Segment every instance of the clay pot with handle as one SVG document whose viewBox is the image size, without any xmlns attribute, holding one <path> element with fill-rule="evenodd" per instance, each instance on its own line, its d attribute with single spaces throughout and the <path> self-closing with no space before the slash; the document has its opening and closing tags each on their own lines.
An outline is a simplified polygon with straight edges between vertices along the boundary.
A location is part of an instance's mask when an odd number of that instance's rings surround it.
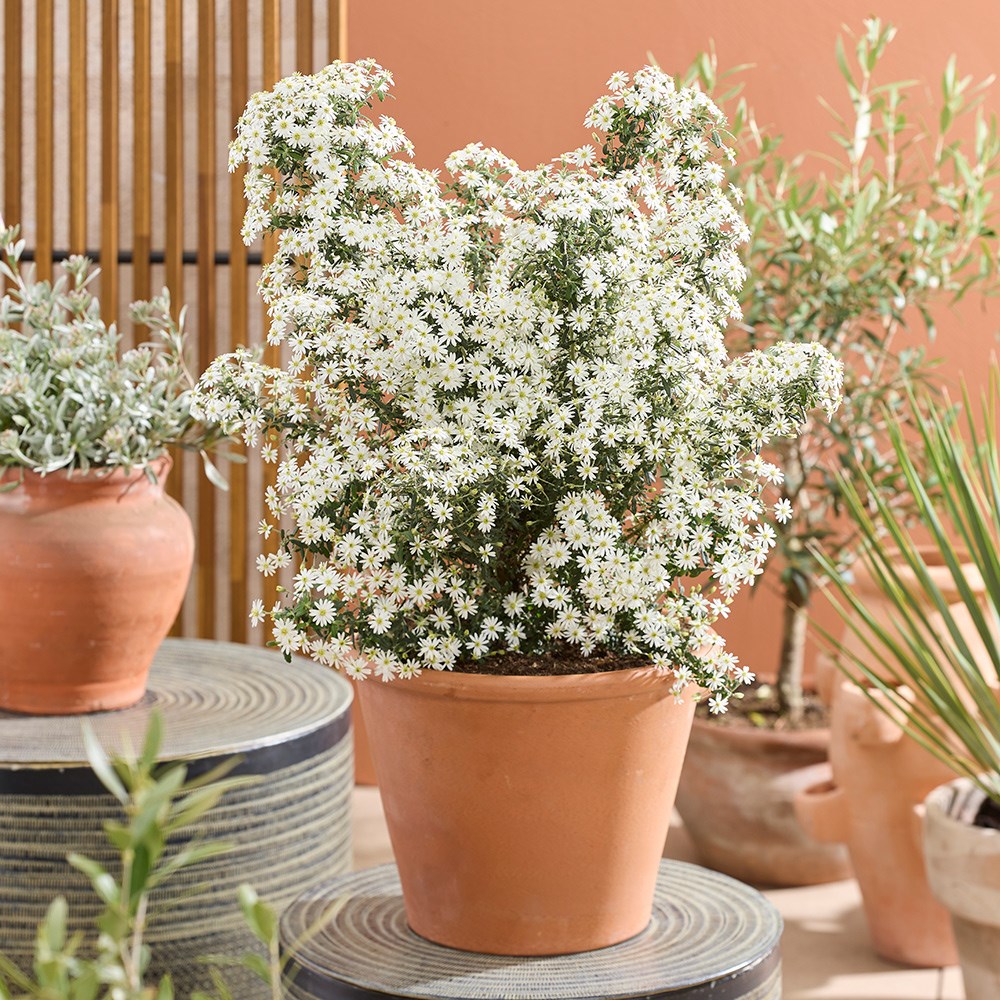
<svg viewBox="0 0 1000 1000">
<path fill-rule="evenodd" d="M 804 831 L 792 807 L 796 794 L 828 776 L 829 729 L 784 732 L 763 728 L 716 725 L 710 720 L 696 719 L 677 795 L 677 807 L 701 861 L 716 870 L 756 885 L 787 886 L 812 885 L 850 878 L 851 870 L 846 848 L 839 844 L 818 842 Z"/>
<path fill-rule="evenodd" d="M 904 733 L 903 729 L 870 700 L 884 698 L 880 691 L 864 692 L 853 681 L 842 680 L 835 697 L 831 742 L 831 777 L 799 792 L 794 804 L 803 827 L 820 842 L 847 844 L 860 890 L 874 950 L 885 958 L 912 966 L 927 967 L 955 964 L 957 955 L 948 912 L 931 893 L 924 862 L 922 804 L 929 791 L 951 778 L 952 771 Z"/>
</svg>

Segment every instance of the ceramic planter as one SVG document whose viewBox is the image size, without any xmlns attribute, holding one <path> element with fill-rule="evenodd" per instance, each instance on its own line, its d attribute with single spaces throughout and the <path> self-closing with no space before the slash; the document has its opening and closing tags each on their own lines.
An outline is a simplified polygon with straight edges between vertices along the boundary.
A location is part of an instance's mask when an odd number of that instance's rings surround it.
<svg viewBox="0 0 1000 1000">
<path fill-rule="evenodd" d="M 932 791 L 926 800 L 924 849 L 931 890 L 951 913 L 965 987 L 966 1000 L 996 1000 L 1000 995 L 1000 831 L 973 826 L 967 804 L 981 798 L 970 779 L 959 779 Z"/>
<path fill-rule="evenodd" d="M 68 714 L 122 708 L 141 699 L 152 658 L 175 618 L 184 596 L 193 558 L 193 534 L 187 514 L 162 491 L 170 459 L 153 464 L 154 482 L 140 469 L 127 475 L 122 471 L 39 475 L 26 470 L 23 484 L 0 494 L 0 551 L 3 555 L 0 589 L 3 626 L 0 630 L 0 709 L 39 714 Z M 19 478 L 23 470 L 8 470 L 0 476 L 0 484 Z"/>
<path fill-rule="evenodd" d="M 796 817 L 793 803 L 796 793 L 828 777 L 828 731 L 779 732 L 763 729 L 724 726 L 696 719 L 677 795 L 677 808 L 703 862 L 714 869 L 754 884 L 782 886 L 817 884 L 851 877 L 851 869 L 845 846 L 819 842 L 807 834 Z"/>
<path fill-rule="evenodd" d="M 925 868 L 922 841 L 922 803 L 927 794 L 951 776 L 951 771 L 909 737 L 850 680 L 842 680 L 834 699 L 830 755 L 834 780 L 802 790 L 796 798 L 795 807 L 804 827 L 821 842 L 847 843 L 862 897 L 874 950 L 887 959 L 913 966 L 928 967 L 955 964 L 957 955 L 948 912 L 931 894 Z"/>
<path fill-rule="evenodd" d="M 616 944 L 642 931 L 649 923 L 656 876 L 695 705 L 690 694 L 678 705 L 669 692 L 669 682 L 650 668 L 554 677 L 506 677 L 427 671 L 415 678 L 385 684 L 369 679 L 358 686 L 410 926 L 417 933 L 440 944 L 471 951 L 512 955 L 563 954 Z"/>
</svg>

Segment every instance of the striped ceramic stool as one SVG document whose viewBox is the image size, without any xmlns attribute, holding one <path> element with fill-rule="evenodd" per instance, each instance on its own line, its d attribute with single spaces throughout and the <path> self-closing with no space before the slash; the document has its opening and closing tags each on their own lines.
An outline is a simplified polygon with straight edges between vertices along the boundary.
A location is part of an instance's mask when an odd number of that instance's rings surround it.
<svg viewBox="0 0 1000 1000">
<path fill-rule="evenodd" d="M 234 849 L 180 873 L 152 897 L 171 906 L 153 919 L 146 937 L 154 955 L 153 976 L 170 971 L 179 998 L 209 983 L 205 967 L 194 960 L 204 954 L 241 955 L 255 945 L 243 922 L 236 899 L 238 884 L 249 882 L 278 911 L 312 883 L 346 872 L 351 863 L 350 796 L 353 780 L 349 685 L 341 677 L 303 658 L 289 665 L 274 651 L 235 644 L 193 640 L 167 640 L 157 655 L 145 699 L 130 709 L 87 716 L 100 741 L 109 749 L 140 746 L 151 709 L 158 709 L 164 721 L 163 760 L 185 762 L 192 777 L 237 754 L 243 759 L 234 773 L 261 775 L 261 780 L 232 791 L 193 830 L 195 836 L 225 841 Z M 63 893 L 69 902 L 72 929 L 90 927 L 99 907 L 86 879 L 65 862 L 67 852 L 83 853 L 115 868 L 118 860 L 102 833 L 103 820 L 121 817 L 116 801 L 102 789 L 86 763 L 79 717 L 29 717 L 0 712 L 0 953 L 29 969 L 37 928 L 52 897 Z M 241 969 L 224 972 L 238 999 L 269 995 L 263 985 Z"/>
<path fill-rule="evenodd" d="M 387 1000 L 394 997 L 421 1000 L 595 1000 L 599 998 L 641 998 L 652 1000 L 781 1000 L 779 941 L 782 925 L 778 911 L 758 892 L 726 876 L 689 864 L 664 860 L 661 867 L 651 923 L 643 933 L 619 945 L 591 952 L 554 957 L 522 958 L 475 954 L 434 945 L 408 929 L 395 867 L 387 865 L 339 877 L 305 892 L 286 910 L 281 923 L 281 944 L 290 962 L 289 1000 Z"/>
</svg>

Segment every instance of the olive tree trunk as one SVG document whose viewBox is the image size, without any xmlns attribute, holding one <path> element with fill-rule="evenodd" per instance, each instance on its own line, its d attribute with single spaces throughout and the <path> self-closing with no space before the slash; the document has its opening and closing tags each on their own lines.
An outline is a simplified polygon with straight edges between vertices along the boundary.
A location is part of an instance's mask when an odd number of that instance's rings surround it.
<svg viewBox="0 0 1000 1000">
<path fill-rule="evenodd" d="M 804 717 L 803 677 L 805 646 L 808 622 L 810 596 L 807 584 L 790 573 L 784 591 L 782 642 L 777 683 L 779 707 L 781 714 L 792 728 L 797 726 Z"/>
</svg>

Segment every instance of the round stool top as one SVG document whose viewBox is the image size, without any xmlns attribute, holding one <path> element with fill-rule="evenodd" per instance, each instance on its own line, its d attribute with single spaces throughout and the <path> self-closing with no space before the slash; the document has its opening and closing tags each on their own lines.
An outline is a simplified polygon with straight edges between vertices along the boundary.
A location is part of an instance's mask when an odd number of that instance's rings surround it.
<svg viewBox="0 0 1000 1000">
<path fill-rule="evenodd" d="M 502 997 L 508 1000 L 578 1000 L 598 998 L 693 998 L 770 1000 L 780 996 L 780 960 L 778 948 L 782 925 L 778 912 L 759 892 L 726 876 L 689 864 L 665 860 L 661 865 L 651 922 L 645 931 L 622 944 L 590 952 L 550 957 L 512 957 L 478 954 L 435 945 L 408 929 L 395 865 L 386 865 L 346 875 L 312 888 L 287 907 L 281 922 L 281 943 L 293 970 L 292 998 L 329 1000 L 395 997 L 458 1000 Z"/>
<path fill-rule="evenodd" d="M 321 731 L 327 739 L 345 735 L 349 726 L 348 710 L 354 695 L 348 682 L 332 671 L 299 656 L 289 665 L 277 651 L 233 643 L 167 638 L 155 656 L 145 696 L 134 706 L 117 711 L 93 713 L 85 716 L 98 739 L 108 751 L 140 749 L 152 710 L 161 714 L 165 730 L 160 755 L 165 760 L 219 759 L 241 753 L 247 758 L 274 746 L 293 744 Z M 81 716 L 29 716 L 0 711 L 0 770 L 47 769 L 87 765 L 82 735 Z"/>
</svg>

